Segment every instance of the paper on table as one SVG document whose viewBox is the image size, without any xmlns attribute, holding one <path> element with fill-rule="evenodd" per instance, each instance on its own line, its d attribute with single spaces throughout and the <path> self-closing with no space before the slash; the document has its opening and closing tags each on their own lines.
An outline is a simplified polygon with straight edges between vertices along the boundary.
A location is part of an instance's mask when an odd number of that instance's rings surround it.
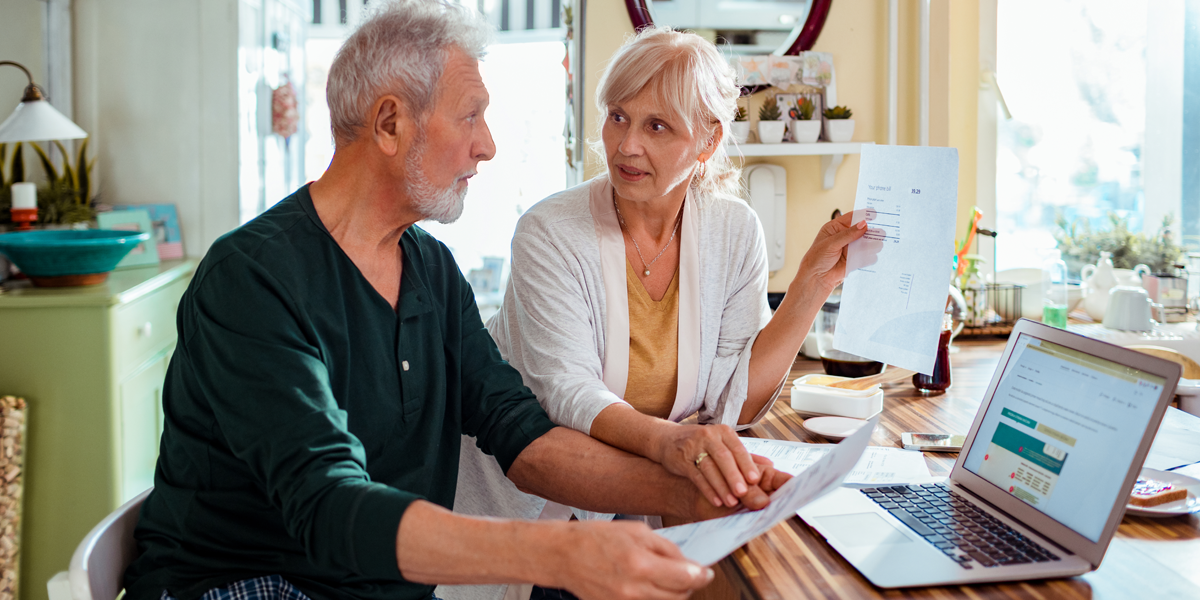
<svg viewBox="0 0 1200 600">
<path fill-rule="evenodd" d="M 870 233 L 848 246 L 847 261 L 849 271 L 843 283 L 839 313 L 833 341 L 834 349 L 926 374 L 932 374 L 948 291 L 948 272 L 954 248 L 954 222 L 957 208 L 958 156 L 955 148 L 863 145 L 855 203 L 856 219 L 862 210 L 870 215 Z M 864 263 L 863 255 L 874 254 L 880 240 L 884 243 L 873 266 L 853 268 Z"/>
<path fill-rule="evenodd" d="M 939 479 L 931 475 L 921 452 L 888 447 L 869 446 L 853 469 L 842 482 L 847 485 L 884 485 L 925 483 Z M 772 459 L 776 469 L 795 475 L 806 469 L 831 450 L 834 446 L 830 444 L 814 444 L 755 438 L 740 438 L 748 452 Z"/>
<path fill-rule="evenodd" d="M 1200 461 L 1200 424 L 1200 418 L 1172 407 L 1168 407 L 1146 459 L 1143 467 L 1166 470 Z"/>
<path fill-rule="evenodd" d="M 770 504 L 762 510 L 751 512 L 746 511 L 716 519 L 656 530 L 659 534 L 678 545 L 686 558 L 704 565 L 712 565 L 749 541 L 790 517 L 803 506 L 836 488 L 859 460 L 878 421 L 876 416 L 772 494 Z"/>
</svg>

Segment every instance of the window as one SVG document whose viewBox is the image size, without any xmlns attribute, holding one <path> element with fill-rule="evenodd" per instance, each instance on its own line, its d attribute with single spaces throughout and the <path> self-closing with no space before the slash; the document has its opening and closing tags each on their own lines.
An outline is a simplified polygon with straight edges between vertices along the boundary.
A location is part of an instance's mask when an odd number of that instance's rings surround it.
<svg viewBox="0 0 1200 600">
<path fill-rule="evenodd" d="M 502 299 L 513 231 L 520 214 L 535 202 L 566 188 L 568 167 L 565 149 L 564 126 L 568 115 L 565 30 L 560 27 L 561 0 L 468 0 L 464 3 L 479 7 L 498 33 L 480 69 L 492 100 L 485 116 L 497 149 L 495 159 L 479 164 L 478 175 L 471 180 L 462 218 L 449 226 L 427 221 L 419 225 L 449 246 L 473 289 L 485 320 L 498 308 Z M 362 5 L 357 1 L 314 0 L 313 21 L 308 30 L 307 61 L 305 171 L 307 181 L 319 178 L 332 159 L 333 149 L 325 87 L 329 68 L 339 47 L 362 16 Z"/>
<path fill-rule="evenodd" d="M 996 174 L 999 257 L 998 269 L 1039 265 L 1043 251 L 1055 248 L 1056 219 L 1084 220 L 1101 229 L 1111 212 L 1128 219 L 1134 232 L 1143 230 L 1144 200 L 1142 161 L 1146 129 L 1146 2 L 1061 0 L 1049 2 L 1019 0 L 999 2 L 997 30 L 997 74 L 1013 118 L 999 122 Z"/>
</svg>

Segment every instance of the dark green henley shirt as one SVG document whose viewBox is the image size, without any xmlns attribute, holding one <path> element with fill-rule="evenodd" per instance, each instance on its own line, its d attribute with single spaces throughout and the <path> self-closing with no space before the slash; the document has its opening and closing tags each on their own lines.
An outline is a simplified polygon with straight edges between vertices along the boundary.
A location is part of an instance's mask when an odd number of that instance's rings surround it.
<svg viewBox="0 0 1200 600">
<path fill-rule="evenodd" d="M 153 491 L 144 504 L 136 532 L 140 554 L 126 573 L 127 594 L 131 600 L 158 600 L 164 590 L 181 600 L 192 600 L 211 588 L 244 579 L 278 573 L 312 598 L 401 599 L 430 597 L 434 587 L 403 580 L 396 561 L 396 533 L 403 513 L 412 501 L 422 498 L 451 509 L 455 493 L 461 435 L 469 435 L 507 471 L 522 449 L 554 426 L 515 370 L 503 360 L 480 319 L 472 292 L 447 248 L 415 225 L 402 235 L 403 271 L 397 309 L 377 293 L 321 224 L 306 186 L 253 221 L 219 239 L 204 258 L 180 304 L 177 319 L 179 340 L 166 377 L 164 399 L 165 422 Z"/>
</svg>

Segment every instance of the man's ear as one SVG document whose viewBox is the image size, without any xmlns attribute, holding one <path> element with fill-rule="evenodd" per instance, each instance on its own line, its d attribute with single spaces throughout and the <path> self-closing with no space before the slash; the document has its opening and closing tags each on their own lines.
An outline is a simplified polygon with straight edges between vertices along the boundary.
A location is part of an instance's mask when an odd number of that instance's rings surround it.
<svg viewBox="0 0 1200 600">
<path fill-rule="evenodd" d="M 378 99 L 371 107 L 369 123 L 373 140 L 379 149 L 387 156 L 395 156 L 410 142 L 414 124 L 406 106 L 398 97 L 389 94 Z"/>
</svg>

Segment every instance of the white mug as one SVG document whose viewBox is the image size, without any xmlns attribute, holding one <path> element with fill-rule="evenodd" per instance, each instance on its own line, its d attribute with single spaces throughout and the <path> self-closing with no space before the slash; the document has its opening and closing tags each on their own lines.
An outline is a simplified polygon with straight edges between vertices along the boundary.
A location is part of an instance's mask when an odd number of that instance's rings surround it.
<svg viewBox="0 0 1200 600">
<path fill-rule="evenodd" d="M 1115 286 L 1109 292 L 1109 298 L 1103 321 L 1104 326 L 1113 329 L 1133 331 L 1151 331 L 1157 323 L 1162 321 L 1163 308 L 1161 304 L 1156 304 L 1151 301 L 1145 288 L 1129 286 Z"/>
</svg>

